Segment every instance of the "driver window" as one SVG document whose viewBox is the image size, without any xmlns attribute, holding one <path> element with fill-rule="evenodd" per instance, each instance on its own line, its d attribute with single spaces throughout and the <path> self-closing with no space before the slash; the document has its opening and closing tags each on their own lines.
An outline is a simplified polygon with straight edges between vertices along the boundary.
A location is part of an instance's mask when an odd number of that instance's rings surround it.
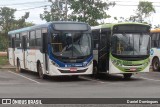
<svg viewBox="0 0 160 107">
<path fill-rule="evenodd" d="M 53 51 L 56 52 L 61 52 L 62 50 L 62 45 L 60 35 L 59 33 L 54 33 L 52 36 L 52 41 L 51 39 L 52 44 L 51 42 L 53 49 Z"/>
</svg>

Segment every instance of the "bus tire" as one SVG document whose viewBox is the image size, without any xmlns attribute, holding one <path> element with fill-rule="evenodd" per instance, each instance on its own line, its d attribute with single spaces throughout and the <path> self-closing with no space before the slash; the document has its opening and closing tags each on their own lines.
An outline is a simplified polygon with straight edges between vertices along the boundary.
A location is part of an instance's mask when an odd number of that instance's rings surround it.
<svg viewBox="0 0 160 107">
<path fill-rule="evenodd" d="M 132 73 L 125 73 L 127 74 L 123 74 L 125 80 L 130 79 L 132 75 Z"/>
<path fill-rule="evenodd" d="M 158 71 L 160 66 L 159 61 L 159 59 L 158 58 L 154 58 L 152 63 L 153 71 Z"/>
<path fill-rule="evenodd" d="M 43 74 L 43 70 L 41 64 L 42 63 L 38 63 L 37 70 L 38 70 L 39 78 L 41 79 L 45 79 L 45 75 Z"/>
<path fill-rule="evenodd" d="M 20 66 L 20 62 L 21 61 L 17 60 L 17 72 L 20 72 L 18 73 L 22 72 L 21 65 Z"/>
</svg>

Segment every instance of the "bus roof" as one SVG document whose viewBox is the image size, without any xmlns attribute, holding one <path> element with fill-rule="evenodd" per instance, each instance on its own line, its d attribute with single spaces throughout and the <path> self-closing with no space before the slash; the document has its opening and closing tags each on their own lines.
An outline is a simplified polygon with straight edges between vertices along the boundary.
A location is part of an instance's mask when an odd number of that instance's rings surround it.
<svg viewBox="0 0 160 107">
<path fill-rule="evenodd" d="M 151 25 L 141 23 L 129 22 L 125 22 L 123 23 L 108 23 L 96 26 L 91 27 L 91 29 L 96 29 L 105 28 L 112 29 L 114 27 L 112 26 L 119 25 L 128 25 L 132 24 L 139 25 L 144 25 L 149 26 Z"/>
<path fill-rule="evenodd" d="M 158 32 L 156 33 L 160 32 L 160 28 L 155 28 L 157 29 L 153 29 L 149 32 L 154 33 L 155 33 Z"/>
<path fill-rule="evenodd" d="M 9 30 L 8 34 L 13 34 L 27 31 L 35 29 L 48 27 L 50 24 L 55 24 L 62 23 L 66 23 L 70 24 L 68 23 L 82 24 L 86 24 L 88 23 L 81 22 L 67 21 L 52 21 L 54 22 L 49 22 L 45 24 L 36 25 L 32 26 L 19 29 L 10 31 Z"/>
</svg>

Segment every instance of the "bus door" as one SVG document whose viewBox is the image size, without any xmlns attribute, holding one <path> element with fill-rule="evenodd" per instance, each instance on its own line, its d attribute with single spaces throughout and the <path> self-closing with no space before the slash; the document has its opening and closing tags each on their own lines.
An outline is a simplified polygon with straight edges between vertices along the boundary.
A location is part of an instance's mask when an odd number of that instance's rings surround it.
<svg viewBox="0 0 160 107">
<path fill-rule="evenodd" d="M 99 52 L 98 57 L 98 67 L 100 71 L 101 72 L 105 72 L 109 70 L 109 40 L 110 36 L 109 35 L 109 31 L 106 29 L 101 29 L 100 33 L 99 44 L 98 52 L 99 50 L 98 54 Z"/>
<path fill-rule="evenodd" d="M 96 30 L 92 30 L 92 34 L 93 38 L 92 37 L 93 43 L 93 60 L 94 58 L 93 62 L 93 66 L 96 67 L 96 66 L 99 67 L 97 66 L 98 60 L 98 54 L 99 40 L 100 30 L 98 29 L 94 29 Z"/>
<path fill-rule="evenodd" d="M 42 31 L 42 46 L 43 60 L 43 67 L 46 73 L 47 70 L 48 72 L 48 56 L 47 52 L 48 48 L 48 38 L 47 34 L 48 36 L 47 29 L 48 28 L 43 28 Z"/>
<path fill-rule="evenodd" d="M 27 57 L 27 45 L 26 36 L 22 36 L 22 44 L 21 42 L 22 46 L 22 52 L 23 56 L 22 54 L 23 60 L 23 67 L 26 68 L 27 60 L 26 61 Z"/>
</svg>

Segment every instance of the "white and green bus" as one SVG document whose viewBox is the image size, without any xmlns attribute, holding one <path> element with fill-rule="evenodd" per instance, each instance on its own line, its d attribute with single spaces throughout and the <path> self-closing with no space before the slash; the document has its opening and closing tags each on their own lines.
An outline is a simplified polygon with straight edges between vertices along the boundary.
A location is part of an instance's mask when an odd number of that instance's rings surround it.
<svg viewBox="0 0 160 107">
<path fill-rule="evenodd" d="M 151 41 L 149 33 L 150 31 L 150 26 L 145 24 L 137 23 L 118 23 L 116 24 L 105 24 L 97 26 L 92 27 L 93 45 L 93 56 L 94 58 L 93 63 L 94 69 L 93 73 L 95 74 L 99 73 L 118 74 L 123 74 L 124 78 L 130 78 L 134 73 L 143 72 L 149 72 L 150 60 L 149 61 L 150 51 L 150 47 Z"/>
</svg>

